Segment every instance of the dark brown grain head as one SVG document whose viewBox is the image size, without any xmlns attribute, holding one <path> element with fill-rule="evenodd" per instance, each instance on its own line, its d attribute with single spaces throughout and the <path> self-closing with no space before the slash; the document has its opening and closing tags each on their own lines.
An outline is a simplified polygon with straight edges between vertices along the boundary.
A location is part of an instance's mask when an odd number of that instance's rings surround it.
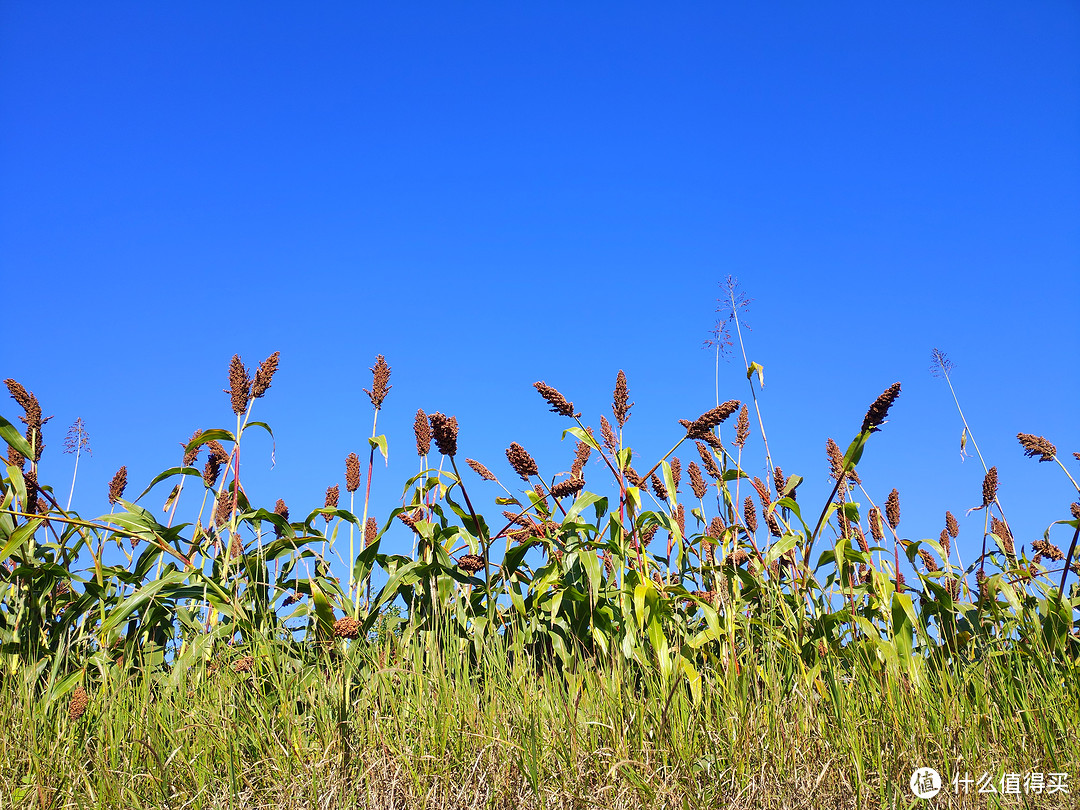
<svg viewBox="0 0 1080 810">
<path fill-rule="evenodd" d="M 901 518 L 899 495 L 898 490 L 894 488 L 887 497 L 885 514 L 889 525 L 893 530 L 897 529 Z"/>
<path fill-rule="evenodd" d="M 370 517 L 366 520 L 363 535 L 363 542 L 365 548 L 371 544 L 377 537 L 379 533 L 379 528 L 378 521 L 375 517 Z"/>
<path fill-rule="evenodd" d="M 862 529 L 858 525 L 853 525 L 852 530 L 860 550 L 865 553 L 869 553 L 870 548 Z"/>
<path fill-rule="evenodd" d="M 339 485 L 336 484 L 329 487 L 326 492 L 324 507 L 326 509 L 337 509 L 340 495 Z M 329 522 L 330 516 L 328 514 L 326 517 Z"/>
<path fill-rule="evenodd" d="M 640 540 L 643 547 L 647 548 L 655 536 L 659 528 L 658 524 L 651 524 L 650 526 L 640 531 Z"/>
<path fill-rule="evenodd" d="M 939 536 L 939 544 L 942 548 L 943 553 L 945 560 L 949 557 L 951 550 L 951 538 L 947 529 L 943 529 Z"/>
<path fill-rule="evenodd" d="M 676 489 L 677 493 L 681 482 L 681 462 L 678 457 L 672 456 L 669 466 L 671 467 L 672 479 Z"/>
<path fill-rule="evenodd" d="M 704 413 L 691 423 L 687 430 L 687 436 L 693 439 L 702 439 L 711 434 L 711 430 L 723 422 L 739 409 L 741 403 L 736 400 L 730 400 Z"/>
<path fill-rule="evenodd" d="M 1032 549 L 1055 562 L 1060 561 L 1065 559 L 1065 555 L 1059 547 L 1053 544 L 1048 541 L 1039 539 L 1032 542 Z"/>
<path fill-rule="evenodd" d="M 359 489 L 361 476 L 359 456 L 355 453 L 350 453 L 346 459 L 345 465 L 346 469 L 345 473 L 346 487 L 347 492 L 352 493 Z"/>
<path fill-rule="evenodd" d="M 355 640 L 360 636 L 361 625 L 359 621 L 351 617 L 343 617 L 335 622 L 333 626 L 333 635 L 339 638 Z"/>
<path fill-rule="evenodd" d="M 991 531 L 1001 540 L 1007 554 L 1010 556 L 1015 556 L 1014 541 L 1011 531 L 1005 522 L 995 517 L 991 517 Z"/>
<path fill-rule="evenodd" d="M 9 445 L 8 449 L 7 460 L 9 465 L 16 467 L 21 471 L 24 468 L 26 459 L 22 454 Z"/>
<path fill-rule="evenodd" d="M 432 429 L 434 440 L 441 454 L 452 457 L 456 455 L 458 435 L 458 425 L 456 417 L 443 415 L 440 411 L 431 415 L 429 419 Z"/>
<path fill-rule="evenodd" d="M 473 471 L 484 480 L 489 481 L 497 481 L 496 477 L 488 468 L 478 461 L 467 458 L 466 462 Z"/>
<path fill-rule="evenodd" d="M 771 502 L 771 495 L 767 486 L 761 478 L 756 476 L 750 481 L 762 504 L 763 508 L 768 506 Z"/>
<path fill-rule="evenodd" d="M 720 517 L 717 516 L 712 518 L 707 529 L 707 536 L 716 539 L 722 538 L 725 527 L 723 521 Z"/>
<path fill-rule="evenodd" d="M 229 522 L 232 512 L 232 499 L 227 493 L 223 493 L 215 502 L 214 519 L 215 526 L 222 527 Z"/>
<path fill-rule="evenodd" d="M 1070 506 L 1070 510 L 1072 517 L 1076 520 L 1080 520 L 1080 503 L 1073 502 Z"/>
<path fill-rule="evenodd" d="M 665 485 L 656 473 L 652 473 L 650 482 L 656 497 L 662 501 L 667 501 L 669 493 Z"/>
<path fill-rule="evenodd" d="M 287 523 L 289 520 L 289 510 L 284 500 L 282 499 L 277 499 L 274 509 L 274 513 L 283 518 Z M 275 535 L 280 538 L 284 535 L 280 528 L 275 526 Z"/>
<path fill-rule="evenodd" d="M 929 551 L 925 549 L 919 549 L 918 553 L 924 564 L 928 572 L 935 572 L 940 570 L 940 567 L 937 562 Z"/>
<path fill-rule="evenodd" d="M 370 369 L 373 374 L 373 386 L 371 390 L 363 389 L 368 395 L 376 411 L 380 410 L 387 395 L 392 386 L 388 384 L 391 374 L 391 370 L 383 355 L 379 354 L 376 359 L 375 366 Z"/>
<path fill-rule="evenodd" d="M 89 705 L 89 697 L 84 688 L 80 685 L 74 689 L 69 700 L 68 713 L 71 720 L 77 720 L 82 717 Z"/>
<path fill-rule="evenodd" d="M 193 442 L 197 440 L 202 433 L 202 430 L 195 430 L 190 439 L 182 445 L 184 447 L 183 466 L 188 467 L 193 465 L 202 449 L 203 445 L 200 445 L 192 449 L 187 449 Z"/>
<path fill-rule="evenodd" d="M 1027 457 L 1034 457 L 1038 454 L 1040 462 L 1055 460 L 1056 452 L 1056 448 L 1053 444 L 1043 437 L 1024 433 L 1018 433 L 1017 437 L 1022 446 Z"/>
<path fill-rule="evenodd" d="M 467 554 L 462 556 L 458 560 L 458 567 L 469 573 L 476 573 L 484 568 L 484 562 L 483 557 L 473 554 Z"/>
<path fill-rule="evenodd" d="M 267 390 L 271 387 L 272 381 L 278 367 L 280 352 L 275 352 L 260 364 L 256 372 L 252 385 L 252 398 L 260 398 L 264 396 Z"/>
<path fill-rule="evenodd" d="M 619 451 L 619 443 L 609 422 L 604 416 L 600 416 L 601 428 L 601 435 L 604 446 L 613 454 Z"/>
<path fill-rule="evenodd" d="M 954 539 L 958 538 L 959 528 L 958 523 L 954 515 L 949 511 L 947 511 L 945 517 L 946 525 L 946 529 L 950 537 Z"/>
<path fill-rule="evenodd" d="M 743 404 L 740 410 L 736 425 L 736 438 L 734 444 L 739 450 L 743 449 L 749 436 L 750 426 L 748 409 L 747 405 Z"/>
<path fill-rule="evenodd" d="M 744 523 L 751 534 L 756 532 L 758 527 L 758 520 L 755 506 L 751 497 L 747 496 L 744 502 L 743 511 Z"/>
<path fill-rule="evenodd" d="M 843 454 L 835 441 L 830 436 L 826 443 L 827 457 L 830 464 L 830 477 L 835 480 L 839 480 L 844 474 L 844 469 Z"/>
<path fill-rule="evenodd" d="M 776 514 L 772 511 L 765 511 L 763 508 L 766 525 L 771 536 L 775 538 L 781 538 L 783 533 L 782 527 Z"/>
<path fill-rule="evenodd" d="M 681 536 L 686 537 L 685 510 L 683 504 L 678 504 L 675 511 L 675 517 Z"/>
<path fill-rule="evenodd" d="M 861 432 L 877 432 L 885 421 L 889 410 L 900 393 L 901 384 L 896 382 L 881 394 L 870 407 L 862 423 Z"/>
<path fill-rule="evenodd" d="M 735 550 L 726 558 L 725 563 L 732 567 L 737 567 L 746 563 L 750 558 L 749 553 L 745 550 L 740 548 Z"/>
<path fill-rule="evenodd" d="M 982 489 L 982 496 L 983 500 L 982 505 L 984 508 L 994 503 L 996 499 L 998 487 L 998 473 L 995 465 L 989 469 L 984 478 Z"/>
<path fill-rule="evenodd" d="M 572 477 L 577 478 L 581 478 L 583 474 L 584 468 L 590 457 L 592 449 L 590 445 L 582 441 L 577 441 L 575 447 L 575 458 L 571 470 Z M 590 436 L 592 435 L 592 427 L 587 429 Z"/>
<path fill-rule="evenodd" d="M 204 466 L 203 475 L 204 483 L 206 487 L 211 489 L 216 485 L 221 469 L 221 463 L 216 455 L 210 454 Z"/>
<path fill-rule="evenodd" d="M 722 473 L 718 466 L 712 453 L 705 444 L 699 441 L 696 445 L 698 451 L 706 473 L 715 480 L 720 481 L 722 477 Z"/>
<path fill-rule="evenodd" d="M 624 475 L 627 483 L 631 486 L 640 488 L 644 483 L 641 478 L 632 465 L 627 464 L 624 470 Z"/>
<path fill-rule="evenodd" d="M 126 465 L 120 468 L 114 475 L 110 481 L 108 492 L 108 500 L 111 505 L 118 503 L 123 497 L 127 482 L 127 470 Z"/>
<path fill-rule="evenodd" d="M 239 354 L 235 354 L 231 360 L 228 374 L 229 384 L 227 391 L 230 395 L 232 408 L 235 414 L 239 415 L 245 413 L 251 398 L 251 389 L 252 381 L 243 363 Z"/>
<path fill-rule="evenodd" d="M 614 416 L 621 429 L 624 426 L 630 415 L 630 410 L 634 403 L 629 402 L 627 382 L 624 371 L 620 369 L 617 376 L 616 386 L 614 391 L 612 408 Z"/>
<path fill-rule="evenodd" d="M 417 519 L 415 519 L 413 514 L 409 514 L 401 511 L 397 516 L 400 521 L 415 532 L 416 528 Z"/>
<path fill-rule="evenodd" d="M 700 499 L 704 497 L 707 492 L 707 486 L 703 479 L 701 471 L 696 463 L 691 462 L 688 468 L 688 473 L 692 490 L 695 496 Z"/>
<path fill-rule="evenodd" d="M 516 473 L 520 476 L 523 481 L 528 482 L 530 476 L 538 475 L 538 468 L 536 462 L 531 456 L 520 444 L 513 442 L 506 451 L 506 455 L 509 463 Z"/>
<path fill-rule="evenodd" d="M 557 499 L 575 495 L 582 490 L 585 484 L 584 480 L 579 478 L 569 478 L 555 484 L 550 488 L 551 495 Z"/>
<path fill-rule="evenodd" d="M 427 416 L 422 409 L 418 409 L 414 421 L 414 431 L 416 442 L 417 452 L 419 456 L 426 456 L 430 450 L 432 435 Z"/>
<path fill-rule="evenodd" d="M 240 674 L 249 673 L 252 669 L 254 665 L 254 657 L 250 655 L 247 655 L 234 662 L 231 668 L 233 672 Z"/>
<path fill-rule="evenodd" d="M 880 510 L 876 506 L 872 506 L 868 513 L 868 520 L 871 536 L 878 542 L 884 541 L 884 527 Z"/>
<path fill-rule="evenodd" d="M 574 417 L 575 413 L 572 402 L 568 402 L 564 396 L 556 389 L 542 381 L 534 383 L 534 386 L 544 399 L 549 405 L 552 412 L 568 417 Z"/>
</svg>

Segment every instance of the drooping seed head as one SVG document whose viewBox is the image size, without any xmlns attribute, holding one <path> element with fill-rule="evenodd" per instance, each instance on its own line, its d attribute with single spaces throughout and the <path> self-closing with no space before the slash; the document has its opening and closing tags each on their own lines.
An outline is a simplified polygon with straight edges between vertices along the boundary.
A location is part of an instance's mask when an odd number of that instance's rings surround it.
<svg viewBox="0 0 1080 810">
<path fill-rule="evenodd" d="M 564 396 L 556 389 L 542 381 L 534 383 L 534 386 L 544 399 L 550 406 L 552 412 L 568 417 L 574 417 L 575 413 L 572 402 L 568 402 Z"/>
<path fill-rule="evenodd" d="M 507 458 L 511 466 L 524 482 L 528 482 L 530 476 L 538 475 L 538 468 L 536 462 L 531 456 L 522 446 L 514 441 L 506 451 Z"/>
<path fill-rule="evenodd" d="M 890 493 L 886 501 L 886 510 L 885 514 L 889 525 L 893 530 L 897 529 L 900 521 L 900 506 L 898 490 L 894 488 Z"/>
<path fill-rule="evenodd" d="M 458 434 L 458 423 L 456 417 L 452 416 L 448 417 L 437 411 L 429 417 L 435 442 L 441 454 L 452 457 L 456 455 Z"/>
<path fill-rule="evenodd" d="M 1039 539 L 1032 542 L 1032 549 L 1055 562 L 1065 559 L 1065 555 L 1060 548 L 1048 541 Z"/>
<path fill-rule="evenodd" d="M 346 459 L 346 474 L 345 476 L 347 492 L 352 493 L 359 489 L 361 476 L 359 456 L 355 453 L 350 453 Z"/>
<path fill-rule="evenodd" d="M 273 377 L 276 372 L 278 365 L 280 353 L 276 351 L 260 364 L 256 372 L 252 386 L 252 398 L 261 398 L 271 386 Z"/>
<path fill-rule="evenodd" d="M 418 455 L 421 457 L 427 455 L 430 449 L 432 438 L 431 428 L 428 422 L 428 418 L 422 409 L 418 409 L 414 421 L 414 430 Z"/>
<path fill-rule="evenodd" d="M 467 554 L 460 557 L 458 561 L 458 567 L 471 574 L 479 571 L 484 568 L 484 560 L 481 556 L 473 554 Z"/>
<path fill-rule="evenodd" d="M 946 529 L 950 537 L 954 539 L 958 538 L 959 528 L 958 523 L 954 515 L 948 510 L 945 517 L 946 523 Z"/>
<path fill-rule="evenodd" d="M 900 393 L 901 384 L 896 382 L 881 394 L 870 407 L 862 423 L 861 432 L 878 432 L 885 421 L 889 410 Z"/>
<path fill-rule="evenodd" d="M 734 444 L 739 450 L 743 449 L 749 436 L 750 426 L 748 408 L 744 403 L 740 409 L 736 425 L 736 438 Z"/>
<path fill-rule="evenodd" d="M 488 468 L 478 461 L 467 458 L 466 461 L 469 467 L 482 479 L 486 481 L 497 481 L 496 477 Z"/>
<path fill-rule="evenodd" d="M 617 376 L 616 386 L 614 391 L 612 408 L 614 416 L 621 429 L 624 426 L 630 415 L 630 409 L 635 403 L 629 402 L 627 382 L 624 371 L 620 369 Z"/>
<path fill-rule="evenodd" d="M 695 462 L 691 462 L 688 468 L 688 472 L 692 490 L 695 496 L 700 499 L 704 497 L 707 492 L 707 486 L 704 480 L 700 469 Z"/>
<path fill-rule="evenodd" d="M 230 394 L 232 408 L 235 414 L 239 415 L 245 413 L 251 398 L 251 390 L 252 380 L 241 359 L 240 354 L 234 354 L 229 366 L 229 388 L 226 392 Z"/>
<path fill-rule="evenodd" d="M 582 490 L 585 484 L 584 480 L 580 478 L 569 478 L 555 484 L 550 488 L 551 495 L 557 499 L 575 495 Z"/>
<path fill-rule="evenodd" d="M 118 503 L 123 496 L 127 483 L 127 469 L 125 465 L 118 470 L 111 479 L 108 490 L 108 500 L 111 506 Z"/>
<path fill-rule="evenodd" d="M 696 442 L 696 446 L 698 451 L 706 473 L 714 479 L 718 481 L 722 479 L 722 473 L 718 466 L 712 453 L 702 442 Z"/>
<path fill-rule="evenodd" d="M 687 429 L 687 436 L 693 439 L 702 439 L 711 434 L 712 429 L 719 425 L 739 409 L 741 403 L 736 400 L 730 400 L 720 405 L 711 409 L 694 420 Z"/>
<path fill-rule="evenodd" d="M 982 493 L 983 501 L 982 506 L 985 508 L 995 502 L 998 488 L 998 474 L 995 466 L 989 469 L 984 478 Z"/>
<path fill-rule="evenodd" d="M 766 525 L 771 536 L 775 538 L 779 538 L 782 537 L 782 527 L 775 513 L 771 511 L 765 511 L 764 514 Z"/>
<path fill-rule="evenodd" d="M 1024 433 L 1018 433 L 1017 437 L 1023 448 L 1027 457 L 1040 456 L 1039 461 L 1041 462 L 1054 460 L 1056 453 L 1056 448 L 1053 444 L 1043 437 Z"/>
<path fill-rule="evenodd" d="M 726 558 L 725 563 L 732 567 L 737 567 L 746 563 L 750 558 L 749 553 L 745 550 L 740 548 L 735 550 Z"/>
</svg>

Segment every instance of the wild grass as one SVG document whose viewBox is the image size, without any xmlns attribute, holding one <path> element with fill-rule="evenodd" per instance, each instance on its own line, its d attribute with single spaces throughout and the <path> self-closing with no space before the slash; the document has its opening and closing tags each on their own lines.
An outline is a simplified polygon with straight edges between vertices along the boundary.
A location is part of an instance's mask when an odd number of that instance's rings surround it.
<svg viewBox="0 0 1080 810">
<path fill-rule="evenodd" d="M 227 371 L 234 427 L 196 430 L 177 465 L 162 472 L 132 501 L 124 467 L 109 486 L 110 513 L 91 520 L 62 507 L 39 476 L 46 420 L 33 392 L 8 379 L 26 431 L 0 417 L 0 433 L 9 448 L 0 494 L 0 797 L 12 807 L 913 807 L 908 778 L 919 765 L 953 775 L 1064 774 L 1069 793 L 1033 789 L 995 798 L 946 786 L 935 806 L 1077 807 L 1080 650 L 1075 552 L 1080 526 L 1080 503 L 1051 524 L 1073 538 L 1066 552 L 1046 538 L 1018 553 L 998 492 L 996 468 L 984 465 L 982 554 L 964 564 L 953 542 L 960 527 L 952 513 L 923 540 L 900 535 L 900 494 L 893 488 L 878 507 L 857 468 L 902 395 L 898 382 L 873 399 L 846 448 L 828 439 L 833 488 L 824 504 L 800 499 L 801 476 L 784 473 L 766 449 L 766 481 L 747 473 L 743 456 L 752 425 L 746 403 L 720 400 L 674 433 L 671 449 L 640 472 L 632 467 L 633 404 L 625 374 L 616 374 L 611 423 L 601 415 L 598 436 L 560 391 L 541 381 L 534 387 L 576 444 L 570 474 L 547 475 L 516 441 L 506 451 L 520 490 L 474 458 L 459 466 L 457 418 L 418 410 L 415 430 L 420 469 L 405 485 L 402 505 L 385 516 L 369 515 L 374 455 L 389 446 L 376 427 L 390 390 L 390 367 L 380 355 L 374 367 L 366 484 L 359 453 L 345 459 L 349 509 L 338 506 L 339 487 L 300 520 L 281 500 L 271 509 L 251 503 L 238 475 L 244 432 L 272 429 L 251 417 L 278 367 L 276 352 L 252 375 L 236 355 Z M 713 345 L 729 343 L 747 301 L 732 284 Z M 1024 454 L 1056 463 L 1076 485 L 1055 446 L 1043 436 L 1018 435 Z M 159 484 L 172 484 L 166 525 L 137 502 Z M 742 350 L 762 440 L 761 369 Z M 951 363 L 937 352 L 935 362 L 951 386 Z M 343 580 L 332 571 L 346 544 Z M 410 554 L 384 551 L 390 537 Z"/>
</svg>

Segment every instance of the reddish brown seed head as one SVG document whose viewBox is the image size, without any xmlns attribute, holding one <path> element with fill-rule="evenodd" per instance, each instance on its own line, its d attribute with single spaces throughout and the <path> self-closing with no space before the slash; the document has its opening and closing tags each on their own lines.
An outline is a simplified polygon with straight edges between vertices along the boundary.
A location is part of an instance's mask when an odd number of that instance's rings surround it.
<svg viewBox="0 0 1080 810">
<path fill-rule="evenodd" d="M 574 495 L 581 491 L 585 484 L 584 480 L 579 478 L 570 478 L 559 482 L 553 485 L 550 491 L 552 496 L 556 498 L 562 498 Z"/>
<path fill-rule="evenodd" d="M 239 415 L 245 413 L 251 398 L 251 388 L 252 380 L 239 355 L 235 354 L 230 362 L 228 377 L 229 381 L 229 388 L 226 392 L 230 394 L 232 408 L 235 414 Z"/>
<path fill-rule="evenodd" d="M 479 476 L 484 480 L 489 481 L 497 481 L 496 477 L 488 468 L 478 461 L 467 458 L 466 461 L 469 467 Z"/>
<path fill-rule="evenodd" d="M 871 536 L 878 542 L 884 541 L 884 527 L 880 510 L 876 506 L 872 506 L 868 513 L 868 520 Z"/>
<path fill-rule="evenodd" d="M 601 434 L 604 446 L 612 453 L 616 453 L 619 449 L 619 443 L 609 422 L 604 416 L 600 416 L 601 428 Z"/>
<path fill-rule="evenodd" d="M 418 456 L 426 456 L 430 450 L 432 435 L 430 426 L 428 422 L 428 418 L 422 409 L 418 409 L 414 421 L 414 431 Z"/>
<path fill-rule="evenodd" d="M 616 386 L 614 391 L 612 408 L 614 416 L 621 429 L 624 426 L 630 415 L 630 410 L 634 403 L 629 402 L 627 382 L 624 371 L 620 369 L 617 376 Z"/>
<path fill-rule="evenodd" d="M 344 617 L 336 621 L 333 626 L 333 633 L 335 637 L 347 639 L 358 639 L 360 634 L 361 626 L 359 621 L 351 617 Z"/>
<path fill-rule="evenodd" d="M 252 386 L 252 398 L 261 398 L 271 386 L 272 380 L 278 366 L 280 352 L 275 352 L 261 363 L 256 372 Z"/>
<path fill-rule="evenodd" d="M 511 466 L 524 482 L 528 482 L 530 476 L 538 475 L 538 467 L 535 461 L 531 456 L 520 444 L 513 442 L 506 451 L 507 458 Z"/>
<path fill-rule="evenodd" d="M 287 522 L 289 521 L 289 511 L 287 506 L 283 499 L 277 499 L 274 509 L 274 513 L 282 518 Z M 283 536 L 283 532 L 280 528 L 275 526 L 275 535 L 279 538 Z"/>
<path fill-rule="evenodd" d="M 1038 454 L 1040 462 L 1054 460 L 1056 453 L 1056 448 L 1053 444 L 1043 437 L 1024 433 L 1018 433 L 1017 437 L 1023 448 L 1027 457 L 1034 457 Z"/>
<path fill-rule="evenodd" d="M 379 533 L 379 529 L 378 520 L 373 517 L 369 517 L 365 524 L 363 535 L 364 546 L 367 547 L 376 539 Z"/>
<path fill-rule="evenodd" d="M 704 497 L 707 492 L 707 486 L 703 479 L 701 471 L 695 462 L 691 462 L 688 468 L 688 473 L 692 490 L 695 496 L 700 499 Z"/>
<path fill-rule="evenodd" d="M 758 522 L 756 509 L 751 497 L 747 496 L 744 502 L 743 510 L 744 522 L 750 533 L 756 533 L 758 526 Z"/>
<path fill-rule="evenodd" d="M 893 530 L 897 529 L 900 521 L 900 503 L 898 490 L 894 488 L 890 493 L 886 501 L 886 511 L 885 513 L 888 523 Z"/>
<path fill-rule="evenodd" d="M 359 456 L 355 453 L 350 453 L 346 459 L 346 473 L 345 477 L 346 483 L 346 490 L 350 493 L 356 492 L 360 485 L 361 474 L 360 469 L 360 461 Z"/>
<path fill-rule="evenodd" d="M 984 478 L 982 489 L 982 495 L 983 499 L 982 506 L 985 508 L 995 502 L 998 488 L 998 474 L 995 466 L 989 469 Z"/>
<path fill-rule="evenodd" d="M 568 417 L 574 417 L 575 413 L 572 402 L 568 402 L 564 396 L 556 389 L 542 381 L 534 383 L 534 386 L 544 399 L 549 405 L 552 412 Z"/>
<path fill-rule="evenodd" d="M 389 385 L 391 370 L 383 355 L 379 354 L 376 359 L 376 365 L 369 370 L 373 372 L 373 386 L 371 390 L 363 389 L 369 396 L 370 400 L 376 411 L 380 410 L 389 390 L 393 387 Z"/>
<path fill-rule="evenodd" d="M 484 568 L 484 562 L 483 557 L 473 554 L 467 554 L 460 557 L 458 561 L 458 567 L 469 573 L 476 573 Z"/>
<path fill-rule="evenodd" d="M 722 474 L 711 451 L 701 442 L 696 442 L 696 446 L 698 451 L 706 473 L 714 479 L 718 481 L 722 479 Z"/>
<path fill-rule="evenodd" d="M 77 720 L 82 717 L 89 705 L 89 697 L 84 688 L 80 685 L 73 690 L 69 702 L 68 712 L 70 720 Z"/>
<path fill-rule="evenodd" d="M 719 425 L 739 409 L 741 403 L 736 400 L 730 400 L 702 414 L 687 427 L 687 436 L 693 439 L 703 439 L 711 433 L 712 429 Z"/>
<path fill-rule="evenodd" d="M 952 539 L 956 539 L 958 537 L 959 529 L 958 523 L 954 515 L 948 510 L 945 517 L 946 525 L 946 529 L 949 535 Z"/>
<path fill-rule="evenodd" d="M 202 430 L 196 430 L 188 441 L 183 446 L 185 450 L 183 458 L 183 466 L 187 467 L 192 465 L 196 460 L 201 450 L 203 445 L 201 445 L 189 450 L 188 447 L 191 443 L 197 440 L 202 433 Z"/>
<path fill-rule="evenodd" d="M 338 506 L 340 490 L 337 484 L 328 487 L 326 492 L 324 508 L 336 510 Z M 329 523 L 332 518 L 330 515 L 325 515 L 325 519 Z"/>
<path fill-rule="evenodd" d="M 672 456 L 669 466 L 671 467 L 672 479 L 677 493 L 681 482 L 681 462 L 678 457 Z"/>
<path fill-rule="evenodd" d="M 736 425 L 736 438 L 734 444 L 739 450 L 743 449 L 749 436 L 750 426 L 748 409 L 747 405 L 743 404 L 740 410 Z"/>
<path fill-rule="evenodd" d="M 452 457 L 456 455 L 458 434 L 458 425 L 456 417 L 443 415 L 442 413 L 436 412 L 429 417 L 435 442 L 441 454 Z"/>
<path fill-rule="evenodd" d="M 108 500 L 111 505 L 118 503 L 123 496 L 127 483 L 127 469 L 124 465 L 115 473 L 110 482 L 108 492 Z"/>
<path fill-rule="evenodd" d="M 667 488 L 656 473 L 653 473 L 651 477 L 651 482 L 652 488 L 657 498 L 663 501 L 667 500 L 669 494 Z"/>
<path fill-rule="evenodd" d="M 880 426 L 885 422 L 889 410 L 900 393 L 901 384 L 896 382 L 882 393 L 870 407 L 863 421 L 861 432 L 871 431 L 876 432 L 880 430 Z"/>
</svg>

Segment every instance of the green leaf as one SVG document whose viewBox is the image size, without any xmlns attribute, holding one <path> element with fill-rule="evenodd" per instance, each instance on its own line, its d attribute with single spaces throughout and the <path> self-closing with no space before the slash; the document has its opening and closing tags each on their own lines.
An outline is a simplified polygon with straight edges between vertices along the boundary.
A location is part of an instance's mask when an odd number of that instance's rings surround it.
<svg viewBox="0 0 1080 810">
<path fill-rule="evenodd" d="M 379 450 L 385 461 L 388 465 L 388 447 L 386 435 L 378 435 L 380 436 L 368 438 L 368 442 L 371 447 Z"/>
<path fill-rule="evenodd" d="M 168 469 L 156 476 L 144 490 L 135 500 L 136 503 L 144 496 L 158 483 L 176 475 L 186 475 L 201 478 L 202 474 L 194 468 L 190 467 L 174 467 Z"/>
<path fill-rule="evenodd" d="M 0 436 L 15 450 L 25 457 L 29 458 L 33 458 L 34 452 L 28 443 L 15 426 L 2 417 L 0 417 Z"/>
</svg>

